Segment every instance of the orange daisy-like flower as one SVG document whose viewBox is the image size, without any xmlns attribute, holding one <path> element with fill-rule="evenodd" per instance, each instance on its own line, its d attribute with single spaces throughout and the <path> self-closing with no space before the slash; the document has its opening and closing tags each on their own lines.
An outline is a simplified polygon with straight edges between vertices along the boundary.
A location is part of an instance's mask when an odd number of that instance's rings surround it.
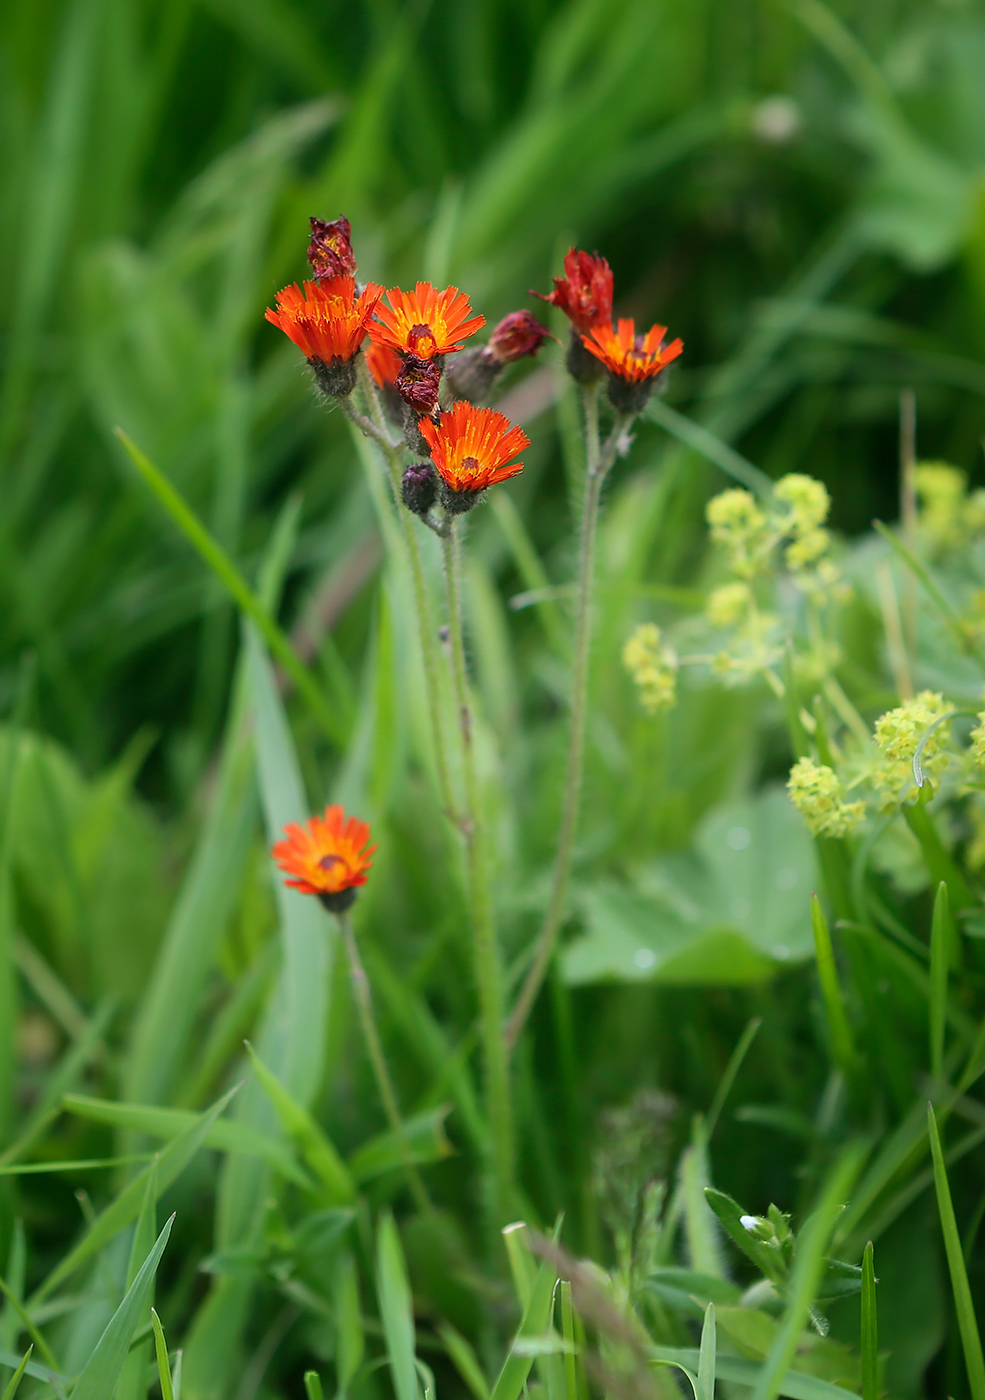
<svg viewBox="0 0 985 1400">
<path fill-rule="evenodd" d="M 371 337 L 370 343 L 365 350 L 366 364 L 372 378 L 378 387 L 382 389 L 389 385 L 392 386 L 401 371 L 403 362 L 400 356 L 388 346 L 378 342 Z"/>
<path fill-rule="evenodd" d="M 504 415 L 490 408 L 476 407 L 465 401 L 457 401 L 449 411 L 443 413 L 438 424 L 426 418 L 419 420 L 420 431 L 427 442 L 440 479 L 442 504 L 449 513 L 460 513 L 473 507 L 483 489 L 520 473 L 524 463 L 509 460 L 529 446 L 530 440 L 520 426 L 512 426 Z"/>
<path fill-rule="evenodd" d="M 483 315 L 472 316 L 469 297 L 454 286 L 439 292 L 428 282 L 417 282 L 414 292 L 405 292 L 396 288 L 387 290 L 389 305 L 383 304 L 377 308 L 377 319 L 369 329 L 374 342 L 400 352 L 413 354 L 425 359 L 459 350 L 466 339 L 486 323 Z"/>
<path fill-rule="evenodd" d="M 277 310 L 266 310 L 266 320 L 279 327 L 304 354 L 314 369 L 320 386 L 327 392 L 337 395 L 351 392 L 355 378 L 354 358 L 366 335 L 370 320 L 383 294 L 383 287 L 368 283 L 360 295 L 356 297 L 354 277 L 339 276 L 320 281 L 305 281 L 302 288 L 293 283 L 276 294 Z"/>
<path fill-rule="evenodd" d="M 610 374 L 610 397 L 617 408 L 637 412 L 642 408 L 658 374 L 683 352 L 683 342 L 678 338 L 665 346 L 666 327 L 655 325 L 645 334 L 636 334 L 634 320 L 620 318 L 616 332 L 609 326 L 596 326 L 590 334 L 581 337 L 584 346 L 603 364 Z"/>
<path fill-rule="evenodd" d="M 284 872 L 293 877 L 284 882 L 304 893 L 317 896 L 326 908 L 334 913 L 343 913 L 354 901 L 358 887 L 365 884 L 376 845 L 368 846 L 370 826 L 355 817 L 346 818 L 342 805 L 328 805 L 323 816 L 311 816 L 305 829 L 293 823 L 284 828 L 286 839 L 275 844 L 272 849 L 273 857 Z"/>
<path fill-rule="evenodd" d="M 607 324 L 611 320 L 613 296 L 613 275 L 607 259 L 571 247 L 564 260 L 565 277 L 554 277 L 554 289 L 550 294 L 531 293 L 563 310 L 579 333 L 589 333 L 596 325 Z"/>
</svg>

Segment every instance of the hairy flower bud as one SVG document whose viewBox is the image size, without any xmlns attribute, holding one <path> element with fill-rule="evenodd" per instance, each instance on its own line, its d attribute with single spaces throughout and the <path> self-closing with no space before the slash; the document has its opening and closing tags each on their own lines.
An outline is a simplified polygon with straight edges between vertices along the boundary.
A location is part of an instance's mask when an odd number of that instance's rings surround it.
<svg viewBox="0 0 985 1400">
<path fill-rule="evenodd" d="M 351 225 L 347 218 L 341 217 L 331 223 L 312 216 L 310 220 L 311 234 L 307 255 L 316 279 L 321 280 L 344 275 L 351 276 L 355 274 L 357 264 L 350 242 Z"/>
<path fill-rule="evenodd" d="M 506 365 L 527 356 L 534 356 L 550 333 L 533 315 L 529 310 L 523 309 L 509 314 L 493 329 L 487 348 L 494 359 L 499 365 Z"/>
<path fill-rule="evenodd" d="M 419 416 L 432 416 L 438 402 L 441 373 L 441 367 L 436 359 L 425 359 L 408 353 L 393 385 L 405 403 Z"/>
<path fill-rule="evenodd" d="M 426 516 L 437 498 L 437 478 L 433 465 L 429 462 L 408 466 L 404 472 L 401 483 L 401 498 L 406 508 L 414 514 L 422 517 Z"/>
</svg>

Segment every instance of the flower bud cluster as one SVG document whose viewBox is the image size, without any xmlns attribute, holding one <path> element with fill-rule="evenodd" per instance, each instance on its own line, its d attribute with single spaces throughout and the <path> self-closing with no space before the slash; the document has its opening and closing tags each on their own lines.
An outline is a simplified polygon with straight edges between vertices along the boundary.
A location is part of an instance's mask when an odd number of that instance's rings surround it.
<svg viewBox="0 0 985 1400">
<path fill-rule="evenodd" d="M 654 623 L 647 623 L 639 626 L 625 643 L 622 654 L 623 663 L 637 688 L 641 705 L 646 712 L 652 715 L 661 710 L 670 708 L 676 703 L 676 685 L 679 663 L 675 652 L 668 646 L 661 644 L 661 631 Z"/>
<path fill-rule="evenodd" d="M 864 801 L 846 802 L 841 780 L 831 767 L 817 763 L 809 757 L 803 757 L 794 764 L 789 775 L 787 786 L 790 797 L 812 834 L 833 837 L 843 837 L 851 833 L 865 816 L 866 809 Z"/>
<path fill-rule="evenodd" d="M 915 471 L 916 488 L 920 505 L 919 527 L 933 554 L 942 554 L 949 550 L 964 546 L 975 536 L 985 531 L 985 490 L 979 488 L 969 494 L 967 490 L 967 475 L 962 471 L 944 462 L 924 462 L 917 465 Z"/>
<path fill-rule="evenodd" d="M 945 746 L 950 733 L 945 723 L 931 728 L 952 711 L 939 692 L 924 691 L 880 717 L 875 723 L 875 741 L 883 757 L 872 769 L 872 782 L 882 795 L 884 805 L 892 805 L 909 788 L 914 785 L 913 760 L 922 741 L 921 765 L 928 778 L 936 782 L 948 766 L 949 756 Z"/>
</svg>

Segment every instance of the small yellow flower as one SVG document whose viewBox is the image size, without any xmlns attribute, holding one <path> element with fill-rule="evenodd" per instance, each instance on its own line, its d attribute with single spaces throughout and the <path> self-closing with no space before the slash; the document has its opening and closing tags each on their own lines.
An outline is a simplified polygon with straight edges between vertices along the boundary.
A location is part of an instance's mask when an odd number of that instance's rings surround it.
<svg viewBox="0 0 985 1400">
<path fill-rule="evenodd" d="M 721 493 L 710 500 L 705 510 L 713 540 L 725 546 L 729 553 L 731 566 L 735 572 L 745 577 L 751 577 L 761 568 L 764 556 L 771 546 L 771 530 L 766 516 L 750 492 L 742 489 L 732 489 Z"/>
<path fill-rule="evenodd" d="M 833 837 L 842 837 L 852 832 L 865 815 L 865 804 L 861 801 L 846 803 L 840 778 L 831 768 L 804 756 L 795 763 L 789 775 L 787 786 L 792 802 L 804 819 L 812 834 Z"/>
<path fill-rule="evenodd" d="M 789 514 L 783 523 L 785 532 L 801 536 L 810 534 L 818 529 L 827 518 L 830 507 L 830 496 L 822 482 L 804 474 L 792 473 L 784 476 L 777 482 L 773 492 L 774 500 L 782 502 L 789 507 Z"/>
<path fill-rule="evenodd" d="M 875 724 L 875 740 L 884 757 L 873 773 L 873 782 L 891 799 L 897 797 L 901 788 L 913 783 L 912 764 L 917 748 L 933 724 L 948 713 L 949 707 L 940 693 L 924 691 L 880 717 Z M 942 724 L 927 737 L 921 756 L 922 768 L 932 780 L 941 774 L 949 761 L 944 746 L 948 737 L 948 728 Z"/>
<path fill-rule="evenodd" d="M 707 618 L 715 627 L 724 628 L 733 627 L 741 621 L 746 614 L 752 599 L 752 591 L 746 582 L 732 582 L 716 588 L 710 595 L 707 601 L 705 610 Z"/>
<path fill-rule="evenodd" d="M 661 631 L 654 623 L 647 623 L 639 626 L 625 643 L 622 655 L 623 663 L 637 687 L 640 702 L 648 715 L 672 707 L 676 700 L 677 657 L 671 648 L 661 645 Z"/>
</svg>

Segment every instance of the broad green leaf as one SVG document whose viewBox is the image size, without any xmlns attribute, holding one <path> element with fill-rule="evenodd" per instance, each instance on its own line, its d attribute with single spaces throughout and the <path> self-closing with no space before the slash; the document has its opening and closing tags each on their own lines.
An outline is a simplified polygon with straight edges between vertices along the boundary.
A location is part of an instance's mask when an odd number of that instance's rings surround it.
<svg viewBox="0 0 985 1400">
<path fill-rule="evenodd" d="M 73 1400 L 104 1400 L 112 1394 L 124 1365 L 133 1335 L 144 1324 L 149 1308 L 154 1276 L 170 1234 L 174 1216 L 165 1226 L 103 1334 L 73 1389 Z"/>
<path fill-rule="evenodd" d="M 632 884 L 604 884 L 587 891 L 582 898 L 587 932 L 568 946 L 564 956 L 564 979 L 574 984 L 603 980 L 656 981 L 672 985 L 757 983 L 772 977 L 779 966 L 811 956 L 812 944 L 806 897 L 816 879 L 814 847 L 783 792 L 769 791 L 756 798 L 716 810 L 703 824 L 691 853 L 668 858 L 640 873 Z"/>
</svg>

